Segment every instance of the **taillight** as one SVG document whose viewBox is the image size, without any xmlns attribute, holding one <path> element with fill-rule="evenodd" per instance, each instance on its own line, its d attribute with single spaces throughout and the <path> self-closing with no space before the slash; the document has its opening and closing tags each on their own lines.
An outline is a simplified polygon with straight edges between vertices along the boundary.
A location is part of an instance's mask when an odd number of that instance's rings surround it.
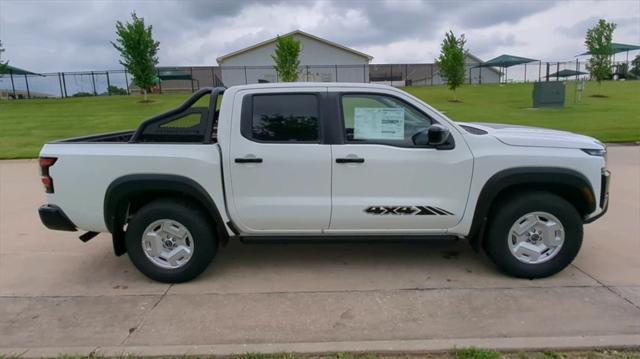
<svg viewBox="0 0 640 359">
<path fill-rule="evenodd" d="M 39 157 L 39 163 L 41 171 L 41 181 L 44 186 L 46 193 L 54 193 L 53 180 L 50 176 L 49 172 L 49 168 L 54 165 L 58 158 L 50 157 Z"/>
</svg>

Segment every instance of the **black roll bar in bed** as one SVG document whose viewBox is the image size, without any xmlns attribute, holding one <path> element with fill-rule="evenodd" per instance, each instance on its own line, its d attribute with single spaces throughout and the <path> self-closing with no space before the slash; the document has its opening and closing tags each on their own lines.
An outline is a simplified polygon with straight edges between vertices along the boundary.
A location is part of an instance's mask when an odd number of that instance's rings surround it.
<svg viewBox="0 0 640 359">
<path fill-rule="evenodd" d="M 212 143 L 218 97 L 225 92 L 225 87 L 206 87 L 197 91 L 182 104 L 178 107 L 144 121 L 133 134 L 129 141 L 131 143 L 145 142 L 149 141 L 168 142 L 182 142 L 185 138 L 187 142 L 193 142 Z M 197 113 L 201 114 L 201 120 L 198 124 L 188 127 L 177 127 L 165 126 L 169 123 L 177 120 L 190 113 Z M 209 107 L 206 111 L 198 110 L 192 107 L 197 101 L 210 93 Z"/>
</svg>

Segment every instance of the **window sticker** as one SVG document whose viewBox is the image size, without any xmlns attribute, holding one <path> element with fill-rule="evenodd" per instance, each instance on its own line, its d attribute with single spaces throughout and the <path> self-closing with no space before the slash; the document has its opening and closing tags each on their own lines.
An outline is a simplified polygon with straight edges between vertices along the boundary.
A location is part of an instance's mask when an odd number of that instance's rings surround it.
<svg viewBox="0 0 640 359">
<path fill-rule="evenodd" d="M 404 108 L 388 108 L 384 107 L 380 108 L 363 108 L 355 107 L 354 130 L 354 139 L 368 140 L 372 139 L 391 140 L 400 140 L 404 139 Z"/>
</svg>

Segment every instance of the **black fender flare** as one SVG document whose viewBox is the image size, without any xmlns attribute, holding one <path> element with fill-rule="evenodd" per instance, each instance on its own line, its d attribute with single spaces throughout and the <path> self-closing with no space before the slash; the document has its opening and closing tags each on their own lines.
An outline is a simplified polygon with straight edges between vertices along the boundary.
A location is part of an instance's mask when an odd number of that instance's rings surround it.
<svg viewBox="0 0 640 359">
<path fill-rule="evenodd" d="M 501 171 L 493 175 L 484 185 L 478 197 L 468 237 L 474 249 L 479 250 L 487 221 L 493 204 L 501 193 L 515 186 L 531 185 L 533 187 L 558 187 L 571 188 L 579 193 L 584 203 L 586 213 L 592 213 L 596 208 L 595 196 L 593 188 L 589 181 L 583 174 L 571 169 L 554 167 L 517 167 Z"/>
<path fill-rule="evenodd" d="M 197 182 L 184 176 L 164 174 L 134 174 L 120 177 L 114 180 L 108 187 L 105 193 L 103 211 L 105 225 L 113 237 L 114 251 L 117 255 L 125 254 L 124 241 L 124 231 L 122 227 L 126 218 L 122 218 L 130 198 L 147 193 L 157 193 L 168 196 L 173 195 L 183 196 L 194 200 L 206 210 L 216 225 L 217 231 L 223 243 L 229 239 L 222 216 L 217 206 L 207 191 Z"/>
</svg>

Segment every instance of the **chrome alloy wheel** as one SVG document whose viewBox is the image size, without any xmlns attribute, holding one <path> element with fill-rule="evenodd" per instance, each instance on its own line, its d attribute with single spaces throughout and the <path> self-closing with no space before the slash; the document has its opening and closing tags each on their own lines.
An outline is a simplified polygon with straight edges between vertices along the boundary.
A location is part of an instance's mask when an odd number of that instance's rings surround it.
<svg viewBox="0 0 640 359">
<path fill-rule="evenodd" d="M 160 219 L 150 224 L 143 233 L 141 242 L 143 250 L 147 258 L 154 264 L 162 268 L 169 269 L 177 269 L 182 267 L 192 258 L 194 247 L 194 243 L 190 232 L 185 226 L 175 220 L 165 219 Z"/>
<path fill-rule="evenodd" d="M 543 263 L 551 259 L 557 255 L 564 244 L 565 232 L 561 222 L 554 216 L 546 212 L 531 212 L 519 218 L 512 226 L 509 231 L 507 240 L 511 254 L 521 262 L 529 264 L 538 264 Z"/>
</svg>

